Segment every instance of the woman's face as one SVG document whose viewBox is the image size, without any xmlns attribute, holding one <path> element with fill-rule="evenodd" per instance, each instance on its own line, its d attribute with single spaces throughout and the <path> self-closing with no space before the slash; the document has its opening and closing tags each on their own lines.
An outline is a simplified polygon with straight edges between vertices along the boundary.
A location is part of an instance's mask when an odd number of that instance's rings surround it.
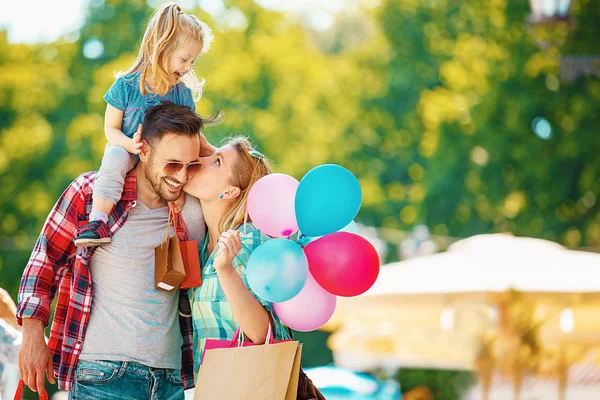
<svg viewBox="0 0 600 400">
<path fill-rule="evenodd" d="M 239 155 L 236 149 L 230 146 L 225 147 L 218 148 L 212 156 L 206 157 L 200 159 L 203 165 L 202 169 L 193 176 L 184 187 L 185 192 L 205 201 L 215 200 L 219 200 L 222 193 L 226 198 L 231 196 L 230 191 L 236 188 L 232 185 L 233 167 L 238 160 Z"/>
</svg>

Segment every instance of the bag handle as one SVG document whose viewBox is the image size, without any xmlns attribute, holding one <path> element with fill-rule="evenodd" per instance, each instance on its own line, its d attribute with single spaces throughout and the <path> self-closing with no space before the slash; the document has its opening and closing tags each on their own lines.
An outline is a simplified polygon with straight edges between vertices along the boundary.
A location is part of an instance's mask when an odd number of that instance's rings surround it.
<svg viewBox="0 0 600 400">
<path fill-rule="evenodd" d="M 23 380 L 21 379 L 19 382 L 14 398 L 14 400 L 21 400 L 22 396 L 22 393 L 25 385 Z M 42 395 L 41 396 L 38 392 L 38 398 L 41 400 L 48 400 L 48 396 L 46 392 Z"/>
<path fill-rule="evenodd" d="M 171 224 L 174 224 L 173 218 L 174 216 L 175 215 L 171 213 L 171 207 L 169 207 L 169 211 L 166 229 L 164 238 L 161 244 L 161 249 L 165 242 L 168 242 L 170 238 L 170 230 Z"/>
<path fill-rule="evenodd" d="M 234 347 L 234 346 L 237 341 L 237 347 L 243 347 L 244 343 L 244 334 L 240 327 L 239 326 L 235 333 L 233 338 L 230 342 L 229 347 Z M 273 343 L 275 341 L 271 323 L 269 323 L 267 334 L 265 342 L 266 345 Z"/>
<path fill-rule="evenodd" d="M 185 225 L 184 219 L 180 216 L 181 211 L 175 202 L 171 202 L 169 205 L 169 215 L 171 216 L 176 235 L 180 233 L 184 236 L 185 240 L 187 241 L 192 239 L 186 224 Z"/>
</svg>

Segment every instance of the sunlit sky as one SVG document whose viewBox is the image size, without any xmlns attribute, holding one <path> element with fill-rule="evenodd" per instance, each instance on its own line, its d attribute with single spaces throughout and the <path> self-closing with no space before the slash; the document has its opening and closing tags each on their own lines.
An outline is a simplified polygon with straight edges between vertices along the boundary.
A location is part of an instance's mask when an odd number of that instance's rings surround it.
<svg viewBox="0 0 600 400">
<path fill-rule="evenodd" d="M 0 7 L 0 30 L 8 30 L 8 38 L 11 43 L 45 43 L 52 42 L 65 33 L 76 31 L 83 23 L 89 0 L 5 0 Z M 310 23 L 317 29 L 327 29 L 333 22 L 333 15 L 345 8 L 357 6 L 359 0 L 255 0 L 266 8 L 292 12 L 305 16 Z M 186 9 L 190 9 L 197 3 L 207 12 L 217 18 L 224 11 L 223 0 L 179 0 L 176 2 Z M 155 7 L 164 1 L 158 0 L 148 0 L 149 5 Z"/>
</svg>

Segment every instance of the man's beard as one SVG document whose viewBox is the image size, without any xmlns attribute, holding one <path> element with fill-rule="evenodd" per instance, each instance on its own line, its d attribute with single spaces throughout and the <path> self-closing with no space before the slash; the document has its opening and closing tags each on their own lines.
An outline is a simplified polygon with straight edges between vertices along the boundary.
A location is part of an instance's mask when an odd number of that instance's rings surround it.
<svg viewBox="0 0 600 400">
<path fill-rule="evenodd" d="M 163 182 L 163 178 L 156 172 L 154 172 L 154 163 L 153 156 L 150 156 L 149 160 L 144 166 L 144 175 L 146 179 L 150 184 L 153 189 L 158 196 L 167 201 L 174 201 L 178 199 L 181 193 L 181 189 L 177 193 L 169 192 L 166 187 L 167 183 Z M 176 179 L 170 178 L 174 181 L 178 181 Z"/>
</svg>

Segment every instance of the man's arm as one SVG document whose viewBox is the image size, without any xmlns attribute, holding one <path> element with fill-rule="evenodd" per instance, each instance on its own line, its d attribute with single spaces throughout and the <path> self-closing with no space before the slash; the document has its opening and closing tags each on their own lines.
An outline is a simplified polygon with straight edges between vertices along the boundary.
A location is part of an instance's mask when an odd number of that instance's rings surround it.
<svg viewBox="0 0 600 400">
<path fill-rule="evenodd" d="M 23 340 L 19 356 L 19 371 L 22 379 L 35 392 L 44 393 L 44 374 L 48 374 L 49 382 L 54 383 L 54 375 L 52 369 L 52 359 L 44 338 L 44 328 L 49 321 L 51 303 L 57 291 L 57 283 L 55 279 L 56 275 L 63 275 L 65 268 L 71 268 L 76 254 L 73 240 L 85 209 L 85 199 L 84 195 L 85 187 L 89 185 L 89 177 L 84 174 L 78 178 L 66 189 L 50 213 L 44 225 L 22 277 L 19 293 L 17 311 L 17 322 L 23 326 Z"/>
<path fill-rule="evenodd" d="M 71 183 L 54 206 L 44 224 L 22 277 L 19 291 L 16 317 L 19 324 L 22 324 L 22 319 L 28 318 L 39 319 L 47 326 L 49 322 L 50 306 L 58 288 L 54 278 L 62 269 L 71 265 L 76 254 L 73 239 L 77 232 L 80 218 L 83 218 L 85 201 L 84 192 L 84 187 L 89 184 L 89 178 L 84 174 Z"/>
</svg>

